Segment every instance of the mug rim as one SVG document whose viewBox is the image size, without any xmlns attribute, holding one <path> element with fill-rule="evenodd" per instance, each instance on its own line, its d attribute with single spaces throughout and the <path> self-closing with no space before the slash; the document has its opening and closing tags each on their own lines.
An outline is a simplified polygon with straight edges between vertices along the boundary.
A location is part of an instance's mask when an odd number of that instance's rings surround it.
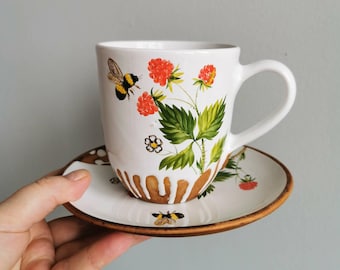
<svg viewBox="0 0 340 270">
<path fill-rule="evenodd" d="M 156 51 L 158 50 L 165 51 L 216 51 L 225 50 L 238 49 L 238 46 L 233 45 L 225 43 L 212 42 L 206 41 L 197 41 L 175 40 L 114 40 L 112 41 L 106 41 L 97 43 L 96 46 L 97 49 L 102 48 L 110 49 L 131 50 Z"/>
</svg>

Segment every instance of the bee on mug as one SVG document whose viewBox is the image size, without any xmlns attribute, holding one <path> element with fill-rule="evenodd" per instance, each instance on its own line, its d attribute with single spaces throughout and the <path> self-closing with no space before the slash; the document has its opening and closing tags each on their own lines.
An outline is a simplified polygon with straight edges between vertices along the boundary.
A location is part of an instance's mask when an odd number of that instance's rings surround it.
<svg viewBox="0 0 340 270">
<path fill-rule="evenodd" d="M 115 84 L 115 89 L 116 95 L 119 100 L 123 100 L 127 97 L 125 96 L 131 97 L 130 96 L 129 92 L 133 93 L 132 87 L 135 87 L 140 88 L 136 83 L 139 79 L 137 76 L 131 73 L 127 73 L 124 75 L 121 70 L 117 63 L 111 58 L 109 58 L 108 61 L 108 66 L 110 71 L 107 76 L 109 80 L 113 81 Z"/>
<path fill-rule="evenodd" d="M 159 226 L 167 224 L 174 224 L 179 219 L 184 218 L 184 214 L 180 213 L 176 213 L 176 211 L 171 212 L 171 214 L 168 210 L 166 214 L 165 214 L 160 211 L 159 213 L 152 213 L 153 216 L 156 217 L 154 224 Z"/>
</svg>

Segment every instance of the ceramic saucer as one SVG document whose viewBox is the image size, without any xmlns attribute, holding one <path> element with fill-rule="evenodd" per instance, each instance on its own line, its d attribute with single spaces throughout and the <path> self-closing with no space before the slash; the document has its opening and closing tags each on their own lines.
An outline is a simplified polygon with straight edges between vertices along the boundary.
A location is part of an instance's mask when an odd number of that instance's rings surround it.
<svg viewBox="0 0 340 270">
<path fill-rule="evenodd" d="M 213 183 L 215 188 L 204 197 L 180 204 L 171 205 L 150 203 L 131 197 L 119 182 L 108 162 L 105 147 L 102 146 L 86 152 L 75 159 L 63 170 L 62 174 L 66 174 L 70 171 L 83 168 L 89 170 L 92 176 L 92 181 L 88 189 L 79 200 L 65 204 L 66 208 L 76 216 L 94 224 L 118 230 L 132 233 L 156 236 L 186 236 L 201 235 L 225 231 L 246 225 L 268 215 L 284 203 L 291 193 L 293 185 L 293 180 L 289 171 L 280 161 L 268 154 L 248 146 L 244 147 L 242 154 L 236 161 L 234 168 L 224 172 L 236 175 L 225 180 Z"/>
</svg>

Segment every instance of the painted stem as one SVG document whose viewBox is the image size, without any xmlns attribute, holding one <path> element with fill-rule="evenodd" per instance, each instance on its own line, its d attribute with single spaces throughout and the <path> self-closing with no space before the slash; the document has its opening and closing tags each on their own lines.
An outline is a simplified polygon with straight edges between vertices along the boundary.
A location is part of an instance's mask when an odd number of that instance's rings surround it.
<svg viewBox="0 0 340 270">
<path fill-rule="evenodd" d="M 203 173 L 205 169 L 205 165 L 206 161 L 205 162 L 206 156 L 205 143 L 204 139 L 201 139 L 202 145 L 201 151 L 202 157 L 201 155 L 202 159 L 202 170 L 201 172 Z"/>
<path fill-rule="evenodd" d="M 196 103 L 193 99 L 181 85 L 178 85 L 178 86 L 190 100 L 192 104 L 192 106 L 195 110 L 198 115 L 200 114 L 198 110 L 197 104 Z"/>
</svg>

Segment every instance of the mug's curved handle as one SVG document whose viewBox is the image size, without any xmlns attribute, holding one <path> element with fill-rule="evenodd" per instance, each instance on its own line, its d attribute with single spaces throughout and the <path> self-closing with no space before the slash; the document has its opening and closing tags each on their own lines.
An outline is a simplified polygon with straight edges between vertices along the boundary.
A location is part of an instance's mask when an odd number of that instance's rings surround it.
<svg viewBox="0 0 340 270">
<path fill-rule="evenodd" d="M 240 65 L 241 67 L 240 85 L 246 80 L 251 77 L 260 72 L 265 71 L 272 71 L 277 73 L 283 77 L 285 81 L 286 85 L 286 94 L 285 98 L 282 103 L 277 110 L 273 112 L 263 119 L 249 128 L 237 134 L 230 133 L 227 144 L 229 152 L 230 152 L 258 138 L 266 133 L 280 122 L 287 114 L 290 110 L 294 102 L 296 94 L 296 83 L 293 75 L 289 68 L 283 64 L 277 61 L 271 60 L 264 60 L 256 62 L 246 65 Z"/>
</svg>

